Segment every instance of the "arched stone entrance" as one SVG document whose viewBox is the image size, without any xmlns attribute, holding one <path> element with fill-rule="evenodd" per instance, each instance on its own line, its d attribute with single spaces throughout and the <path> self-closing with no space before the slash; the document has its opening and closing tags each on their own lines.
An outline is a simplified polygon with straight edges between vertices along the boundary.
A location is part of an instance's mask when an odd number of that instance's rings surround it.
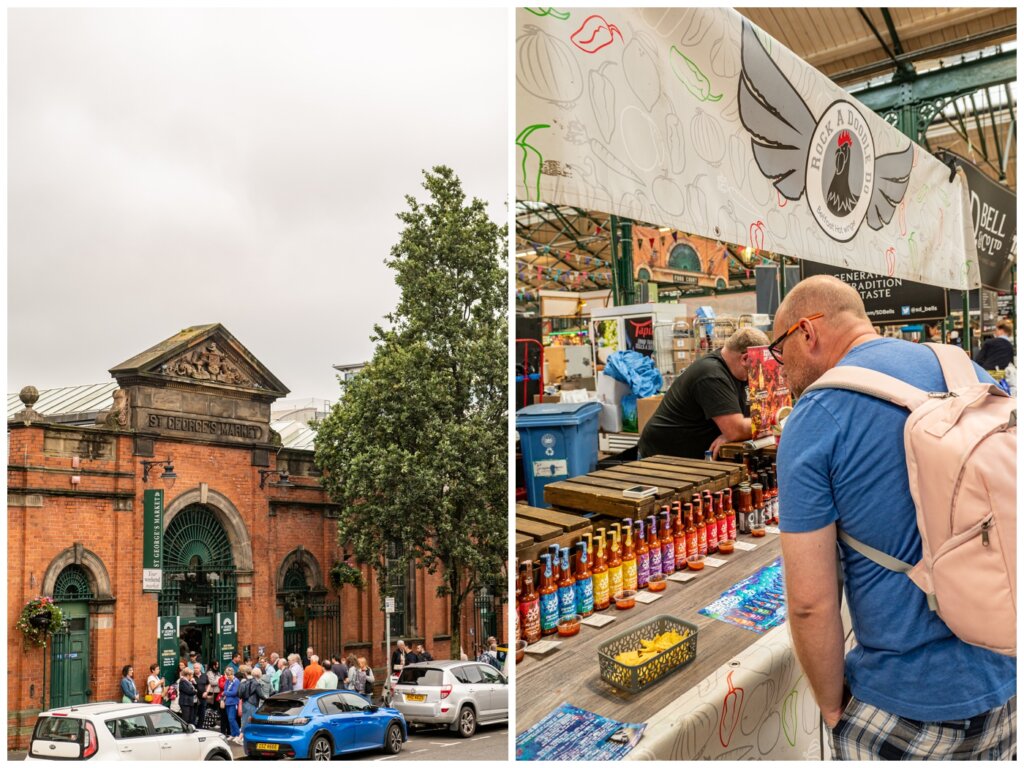
<svg viewBox="0 0 1024 768">
<path fill-rule="evenodd" d="M 316 557 L 301 546 L 287 554 L 278 570 L 276 582 L 278 603 L 283 606 L 283 640 L 285 653 L 298 653 L 304 657 L 306 648 L 311 645 L 322 658 L 327 654 L 341 652 L 340 622 L 340 600 L 328 600 L 328 588 L 324 585 L 322 571 Z"/>
</svg>

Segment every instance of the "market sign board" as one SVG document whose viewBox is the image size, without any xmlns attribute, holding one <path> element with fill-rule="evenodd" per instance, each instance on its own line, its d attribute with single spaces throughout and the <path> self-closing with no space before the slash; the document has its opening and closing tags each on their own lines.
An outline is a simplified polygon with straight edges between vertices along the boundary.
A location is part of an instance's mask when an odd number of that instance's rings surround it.
<svg viewBox="0 0 1024 768">
<path fill-rule="evenodd" d="M 218 612 L 216 616 L 216 648 L 215 653 L 220 662 L 221 670 L 225 669 L 227 664 L 230 663 L 237 647 L 237 612 Z"/>
<path fill-rule="evenodd" d="M 180 648 L 179 642 L 180 628 L 180 619 L 176 616 L 163 616 L 158 618 L 158 656 L 160 667 L 160 674 L 170 685 L 177 677 Z"/>
<path fill-rule="evenodd" d="M 1016 196 L 1009 188 L 994 181 L 974 164 L 955 153 L 944 150 L 965 172 L 969 190 L 971 222 L 976 243 L 980 274 L 981 284 L 993 290 L 1008 291 L 1012 289 L 1010 269 L 1016 255 Z"/>
<path fill-rule="evenodd" d="M 144 515 L 143 532 L 143 592 L 160 592 L 162 588 L 162 546 L 164 502 L 162 489 L 146 489 L 143 495 L 143 511 Z"/>
<path fill-rule="evenodd" d="M 947 288 L 978 288 L 979 276 L 964 172 L 951 170 L 827 78 L 730 8 L 664 8 L 524 9 L 516 10 L 516 198 L 595 210 L 729 244 Z"/>
<path fill-rule="evenodd" d="M 892 277 L 855 270 L 840 269 L 811 261 L 801 261 L 801 279 L 820 274 L 831 275 L 854 287 L 863 299 L 867 315 L 873 324 L 880 325 L 902 324 L 928 320 L 940 320 L 948 315 L 947 291 L 942 288 Z"/>
<path fill-rule="evenodd" d="M 649 316 L 624 317 L 626 349 L 636 351 L 648 357 L 654 356 L 654 332 L 653 317 Z"/>
</svg>

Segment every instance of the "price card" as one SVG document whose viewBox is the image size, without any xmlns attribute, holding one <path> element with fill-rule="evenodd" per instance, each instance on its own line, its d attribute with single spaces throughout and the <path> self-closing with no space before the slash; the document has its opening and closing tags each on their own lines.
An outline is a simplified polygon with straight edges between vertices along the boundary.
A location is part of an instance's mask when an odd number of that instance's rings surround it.
<svg viewBox="0 0 1024 768">
<path fill-rule="evenodd" d="M 711 557 L 707 557 L 704 562 L 706 566 L 716 568 L 725 565 L 728 561 L 719 558 Z"/>
<path fill-rule="evenodd" d="M 776 526 L 766 526 L 765 529 L 766 533 L 776 534 L 780 534 L 780 529 Z"/>
<path fill-rule="evenodd" d="M 614 622 L 616 619 L 612 616 L 605 614 L 598 614 L 596 613 L 581 620 L 581 623 L 592 627 L 599 628 Z"/>
<path fill-rule="evenodd" d="M 669 580 L 684 583 L 696 578 L 696 574 L 687 570 L 685 571 L 678 571 L 666 577 Z"/>
<path fill-rule="evenodd" d="M 639 591 L 635 598 L 637 602 L 647 604 L 652 603 L 661 598 L 661 594 L 652 593 L 648 591 Z"/>
<path fill-rule="evenodd" d="M 757 545 L 749 542 L 736 541 L 734 547 L 738 549 L 746 551 L 750 551 L 756 549 Z"/>
<path fill-rule="evenodd" d="M 561 641 L 546 640 L 542 640 L 526 647 L 526 653 L 541 655 L 544 655 L 555 650 L 561 645 Z"/>
</svg>

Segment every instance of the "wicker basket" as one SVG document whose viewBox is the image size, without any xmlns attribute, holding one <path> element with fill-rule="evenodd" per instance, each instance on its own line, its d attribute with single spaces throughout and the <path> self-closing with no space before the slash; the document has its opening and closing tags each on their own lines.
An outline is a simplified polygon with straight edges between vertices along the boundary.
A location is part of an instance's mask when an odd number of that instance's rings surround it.
<svg viewBox="0 0 1024 768">
<path fill-rule="evenodd" d="M 621 633 L 600 646 L 598 652 L 601 678 L 617 688 L 631 692 L 638 692 L 691 662 L 696 657 L 698 628 L 694 625 L 669 615 L 660 615 Z M 617 654 L 639 648 L 642 640 L 653 640 L 657 635 L 673 630 L 688 637 L 669 649 L 636 666 L 623 665 L 614 658 Z"/>
</svg>

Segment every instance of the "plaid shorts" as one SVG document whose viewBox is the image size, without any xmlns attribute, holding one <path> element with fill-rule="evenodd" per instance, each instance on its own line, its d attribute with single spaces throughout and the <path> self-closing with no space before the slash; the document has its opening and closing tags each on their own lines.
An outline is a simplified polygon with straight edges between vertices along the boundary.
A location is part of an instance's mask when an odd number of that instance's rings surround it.
<svg viewBox="0 0 1024 768">
<path fill-rule="evenodd" d="M 904 760 L 927 759 L 1003 760 L 1014 758 L 1016 750 L 1015 695 L 1006 704 L 969 719 L 940 722 L 923 722 L 893 715 L 855 698 L 851 699 L 840 720 L 829 735 L 834 760 Z"/>
</svg>

